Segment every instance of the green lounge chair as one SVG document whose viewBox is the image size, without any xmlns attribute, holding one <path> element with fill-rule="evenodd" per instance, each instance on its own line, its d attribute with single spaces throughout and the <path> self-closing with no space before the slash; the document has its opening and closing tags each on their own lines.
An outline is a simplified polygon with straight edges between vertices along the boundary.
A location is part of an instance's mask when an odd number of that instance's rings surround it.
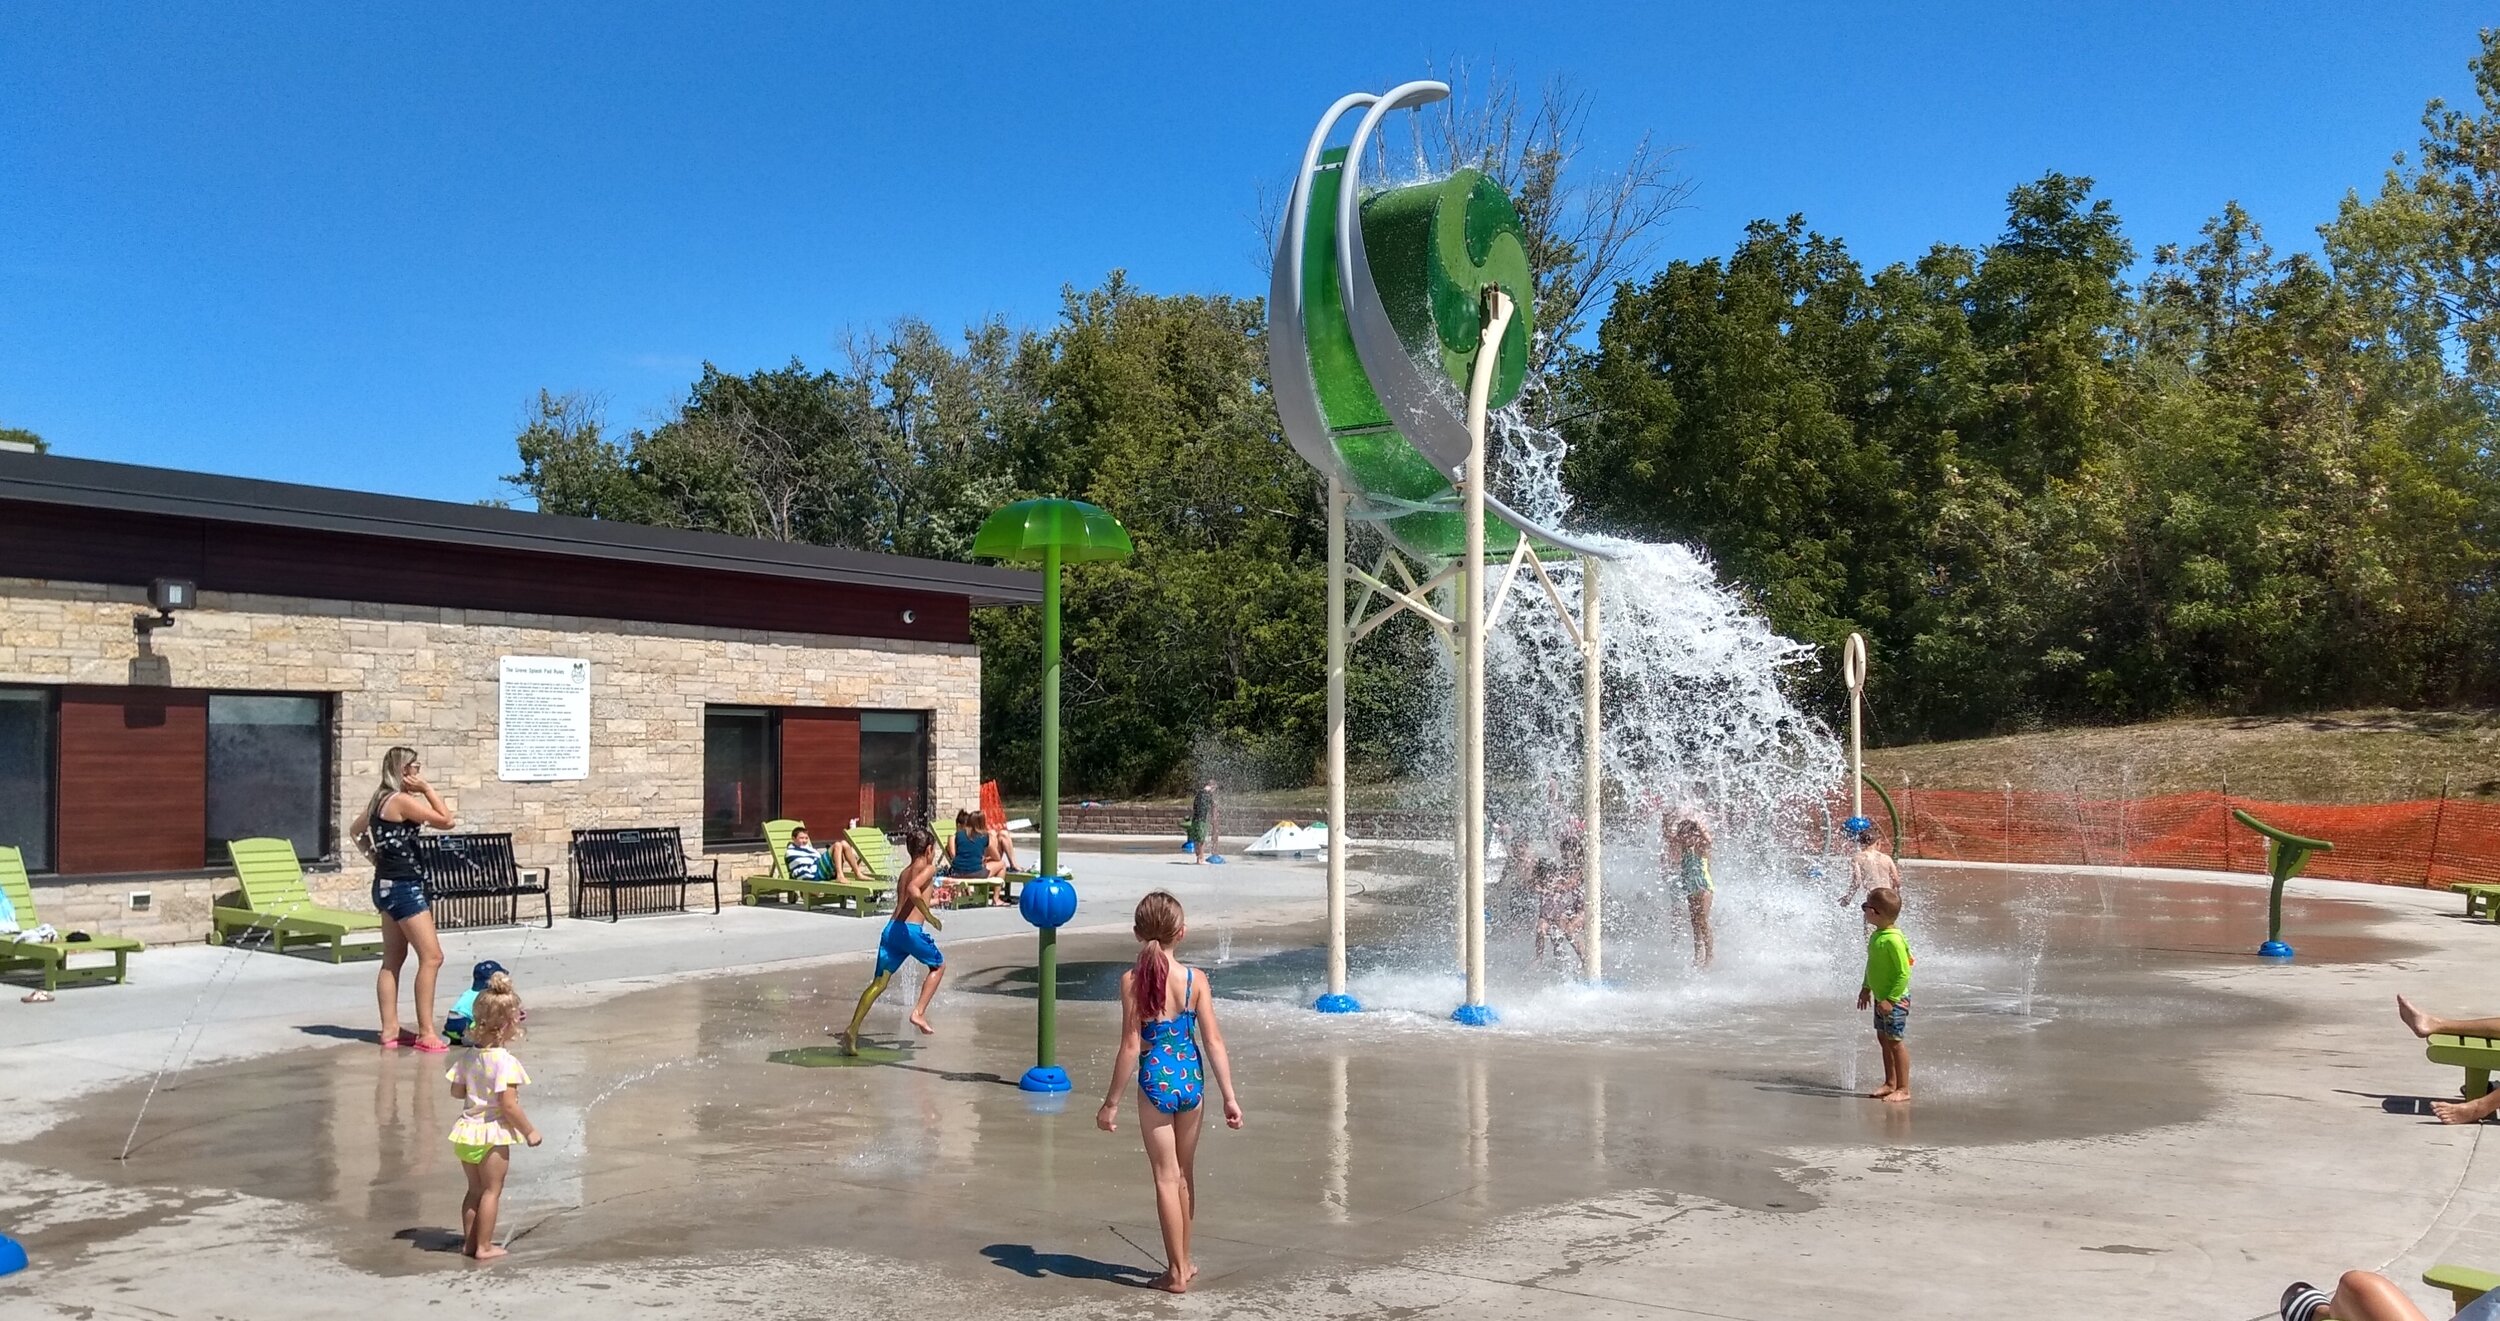
<svg viewBox="0 0 2500 1321">
<path fill-rule="evenodd" d="M 803 822 L 777 818 L 763 824 L 772 866 L 769 872 L 748 878 L 742 884 L 742 903 L 752 906 L 780 895 L 801 906 L 811 908 L 829 904 L 857 916 L 873 915 L 880 899 L 894 889 L 891 880 L 872 882 L 797 880 L 788 872 L 787 849 L 793 833 L 805 827 Z"/>
<path fill-rule="evenodd" d="M 846 831 L 846 836 L 858 852 L 870 874 L 880 880 L 891 883 L 898 879 L 900 858 L 883 830 L 870 826 L 853 826 Z"/>
<path fill-rule="evenodd" d="M 228 944 L 236 933 L 267 932 L 269 946 L 282 953 L 290 943 L 329 943 L 331 963 L 342 963 L 348 948 L 343 942 L 348 935 L 382 930 L 381 914 L 328 908 L 316 904 L 306 889 L 292 842 L 285 839 L 264 838 L 230 841 L 229 848 L 245 903 L 244 908 L 213 907 L 210 944 Z"/>
<path fill-rule="evenodd" d="M 2464 895 L 2466 906 L 2466 914 L 2469 918 L 2482 917 L 2500 921 L 2500 884 L 2488 883 L 2465 883 L 2450 886 L 2451 891 Z"/>
<path fill-rule="evenodd" d="M 2435 1034 L 2428 1038 L 2426 1057 L 2432 1063 L 2461 1067 L 2465 1072 L 2464 1093 L 2468 1099 L 2481 1097 L 2489 1091 L 2492 1071 L 2500 1068 L 2500 1039 L 2442 1034 Z"/>
<path fill-rule="evenodd" d="M 2500 1274 L 2468 1267 L 2441 1264 L 2428 1269 L 2421 1278 L 2425 1284 L 2449 1292 L 2456 1308 L 2461 1309 L 2500 1286 Z"/>
<path fill-rule="evenodd" d="M 126 983 L 128 954 L 145 949 L 141 941 L 121 937 L 97 936 L 85 941 L 34 942 L 0 934 L 0 973 L 29 965 L 40 969 L 43 989 L 50 993 L 65 984 Z M 5 893 L 20 928 L 31 930 L 39 924 L 21 849 L 0 845 L 0 893 Z M 72 954 L 112 954 L 112 965 L 94 964 L 71 966 Z"/>
</svg>

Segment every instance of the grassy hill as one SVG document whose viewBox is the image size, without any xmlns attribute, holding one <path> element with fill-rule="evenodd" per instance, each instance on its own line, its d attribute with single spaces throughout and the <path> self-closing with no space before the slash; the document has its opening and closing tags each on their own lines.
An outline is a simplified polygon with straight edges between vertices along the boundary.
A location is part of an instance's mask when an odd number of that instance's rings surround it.
<svg viewBox="0 0 2500 1321">
<path fill-rule="evenodd" d="M 1866 751 L 1868 773 L 1887 786 L 1994 790 L 2002 786 L 2113 797 L 2225 788 L 2245 797 L 2292 802 L 2368 802 L 2437 797 L 2443 789 L 2457 797 L 2500 798 L 2500 709 L 2415 712 L 2368 710 L 2298 716 L 2188 719 L 2110 728 L 2074 729 Z"/>
</svg>

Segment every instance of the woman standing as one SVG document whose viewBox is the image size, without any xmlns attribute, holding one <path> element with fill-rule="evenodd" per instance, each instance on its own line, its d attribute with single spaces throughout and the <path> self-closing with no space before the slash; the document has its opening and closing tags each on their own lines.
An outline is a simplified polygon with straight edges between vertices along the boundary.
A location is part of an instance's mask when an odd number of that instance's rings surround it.
<svg viewBox="0 0 2500 1321">
<path fill-rule="evenodd" d="M 383 960 L 377 974 L 381 1045 L 386 1049 L 410 1047 L 425 1053 L 444 1053 L 448 1044 L 435 1032 L 431 1012 L 435 986 L 443 957 L 413 842 L 424 825 L 446 830 L 455 823 L 450 807 L 424 778 L 417 751 L 403 746 L 391 748 L 383 758 L 381 782 L 355 835 L 362 850 L 376 866 L 371 900 L 383 917 Z M 398 1016 L 399 971 L 412 948 L 418 957 L 413 997 L 420 1026 L 415 1032 L 402 1032 Z"/>
</svg>

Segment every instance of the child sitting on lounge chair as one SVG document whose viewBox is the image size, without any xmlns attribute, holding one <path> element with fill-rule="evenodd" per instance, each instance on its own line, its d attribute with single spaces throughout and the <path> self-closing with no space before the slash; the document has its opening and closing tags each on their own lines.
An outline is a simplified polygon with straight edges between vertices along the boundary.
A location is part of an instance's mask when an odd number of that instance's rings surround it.
<svg viewBox="0 0 2500 1321">
<path fill-rule="evenodd" d="M 819 848 L 814 845 L 807 829 L 803 826 L 794 830 L 785 853 L 785 864 L 792 879 L 808 881 L 846 881 L 866 883 L 869 879 L 863 859 L 847 838 L 837 837 L 831 848 Z"/>
</svg>

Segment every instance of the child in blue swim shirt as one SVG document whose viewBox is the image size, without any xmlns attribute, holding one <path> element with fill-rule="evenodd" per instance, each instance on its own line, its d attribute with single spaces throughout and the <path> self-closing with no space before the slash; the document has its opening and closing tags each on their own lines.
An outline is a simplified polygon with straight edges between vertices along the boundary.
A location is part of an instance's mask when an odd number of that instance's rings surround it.
<svg viewBox="0 0 2500 1321">
<path fill-rule="evenodd" d="M 1150 1287 L 1184 1294 L 1196 1272 L 1188 1251 L 1194 1213 L 1194 1159 L 1203 1120 L 1204 1073 L 1211 1071 L 1221 1096 L 1226 1126 L 1238 1130 L 1244 1121 L 1231 1078 L 1228 1053 L 1215 1019 L 1210 982 L 1196 969 L 1179 962 L 1172 951 L 1187 932 L 1181 906 L 1175 896 L 1160 890 L 1147 894 L 1137 906 L 1132 930 L 1142 946 L 1137 965 L 1121 979 L 1123 1018 L 1118 1058 L 1096 1124 L 1105 1132 L 1115 1132 L 1122 1080 L 1136 1078 L 1142 1140 L 1152 1168 L 1158 1216 L 1167 1257 L 1167 1269 Z"/>
<path fill-rule="evenodd" d="M 467 1045 L 464 1039 L 466 1031 L 474 1020 L 475 1004 L 480 994 L 487 989 L 493 975 L 508 971 L 498 961 L 484 960 L 474 965 L 472 987 L 456 1000 L 445 1023 L 444 1036 L 448 1043 L 455 1046 Z"/>
</svg>

